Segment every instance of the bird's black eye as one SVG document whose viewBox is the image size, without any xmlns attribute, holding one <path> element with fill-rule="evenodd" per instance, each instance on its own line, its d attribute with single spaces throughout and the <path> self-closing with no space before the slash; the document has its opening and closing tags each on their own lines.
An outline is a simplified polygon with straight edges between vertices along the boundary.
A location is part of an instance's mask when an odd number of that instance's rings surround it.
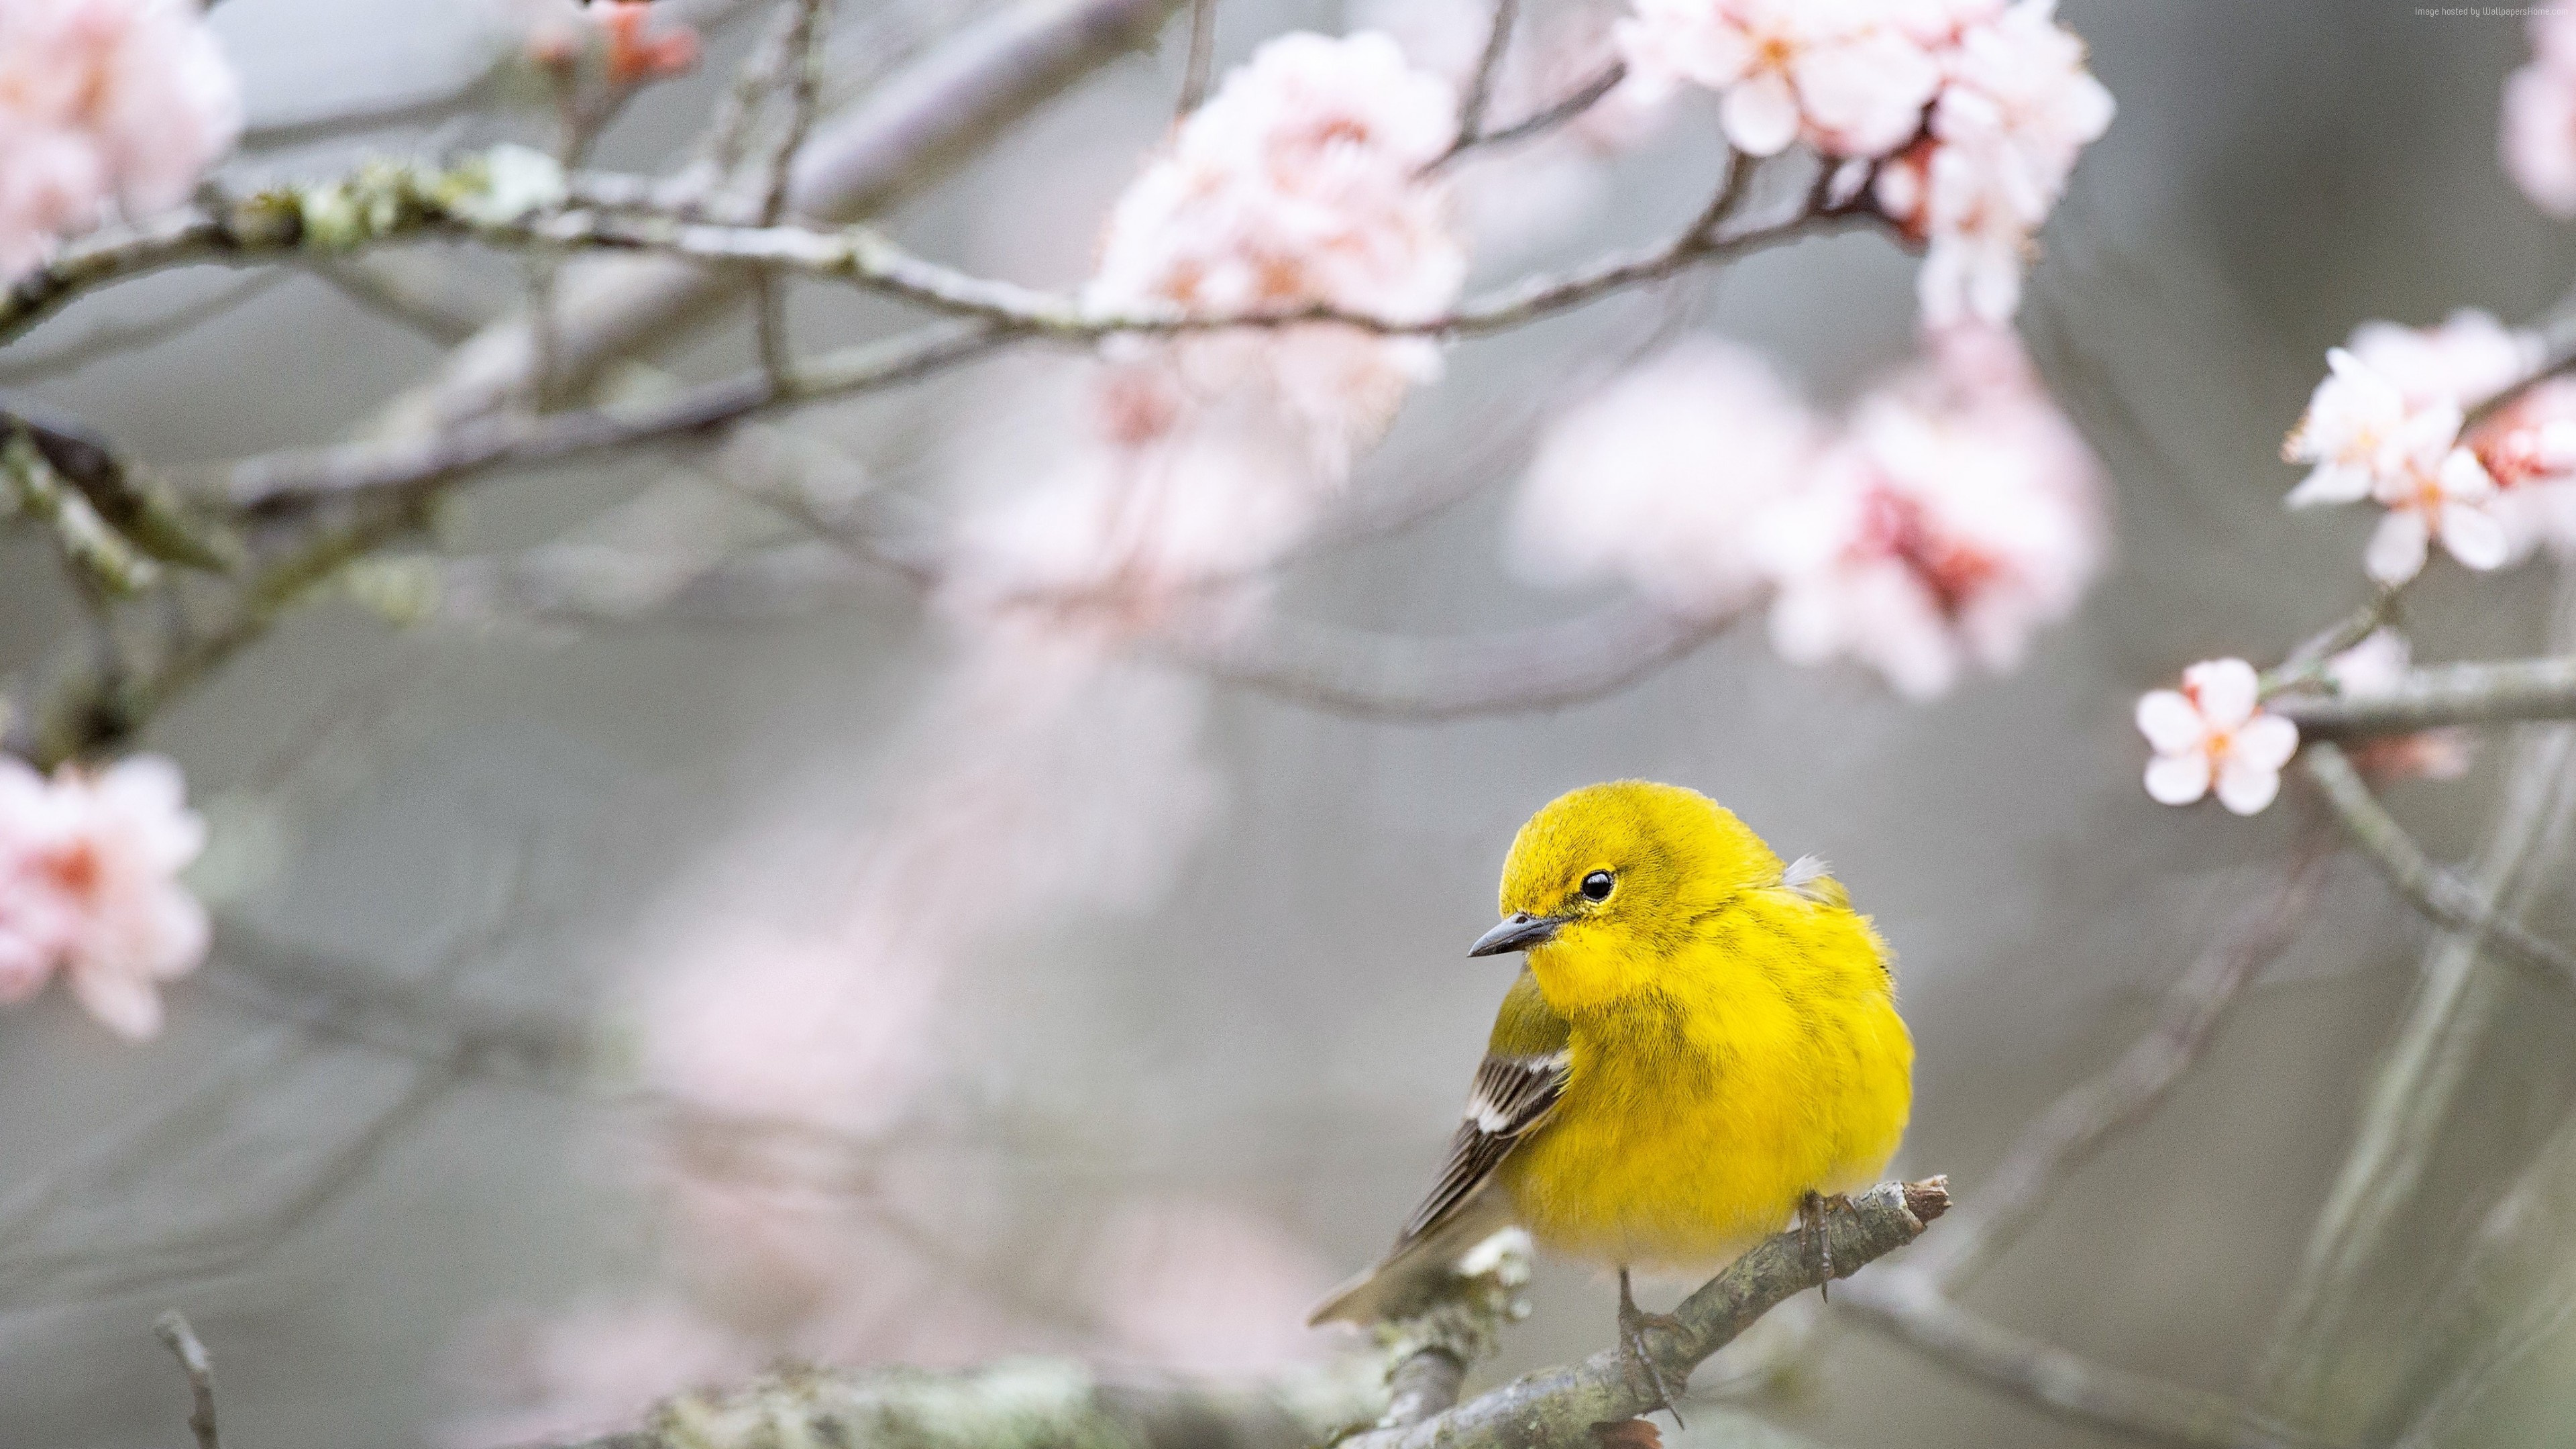
<svg viewBox="0 0 2576 1449">
<path fill-rule="evenodd" d="M 1597 870 L 1588 874 L 1581 883 L 1582 894 L 1589 899 L 1597 902 L 1606 899 L 1612 892 L 1614 880 L 1610 872 Z"/>
</svg>

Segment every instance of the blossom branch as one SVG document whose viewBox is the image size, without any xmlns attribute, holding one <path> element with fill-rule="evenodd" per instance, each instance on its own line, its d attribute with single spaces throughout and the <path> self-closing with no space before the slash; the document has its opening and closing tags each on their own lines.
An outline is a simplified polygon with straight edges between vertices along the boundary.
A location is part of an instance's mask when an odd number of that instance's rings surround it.
<svg viewBox="0 0 2576 1449">
<path fill-rule="evenodd" d="M 2356 696 L 2286 694 L 2267 703 L 2267 708 L 2296 722 L 2304 737 L 2331 739 L 2417 731 L 2437 727 L 2576 717 L 2576 655 L 2516 660 L 2456 663 L 2415 668 L 2390 688 Z"/>
<path fill-rule="evenodd" d="M 2353 841 L 2369 856 L 2396 889 L 2425 917 L 2447 928 L 2479 934 L 2516 962 L 2568 983 L 2576 983 L 2576 952 L 2537 935 L 2519 922 L 2490 908 L 2474 888 L 2433 861 L 2383 806 L 2339 747 L 2323 740 L 2310 743 L 2300 755 L 2308 778 L 2316 785 Z"/>
</svg>

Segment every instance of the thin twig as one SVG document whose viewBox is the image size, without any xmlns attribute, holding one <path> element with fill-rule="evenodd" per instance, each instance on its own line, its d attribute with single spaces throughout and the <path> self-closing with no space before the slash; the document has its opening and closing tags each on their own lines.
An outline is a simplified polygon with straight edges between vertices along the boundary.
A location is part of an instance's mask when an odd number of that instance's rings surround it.
<svg viewBox="0 0 2576 1449">
<path fill-rule="evenodd" d="M 423 338 L 443 346 L 455 346 L 472 337 L 491 320 L 451 288 L 444 292 L 399 274 L 391 264 L 400 259 L 389 257 L 314 258 L 304 261 L 305 269 L 363 308 L 419 333 Z"/>
<path fill-rule="evenodd" d="M 1460 106 L 1458 132 L 1452 151 L 1475 145 L 1481 139 L 1485 118 L 1509 49 L 1519 14 L 1520 0 L 1496 0 L 1489 31 L 1471 82 Z"/>
<path fill-rule="evenodd" d="M 823 77 L 823 48 L 827 40 L 829 0 L 793 0 L 795 18 L 787 36 L 787 49 L 796 59 L 788 89 L 788 117 L 781 133 L 762 160 L 762 182 L 756 220 L 761 227 L 776 226 L 786 214 L 791 166 L 813 125 Z M 774 378 L 785 378 L 792 362 L 782 281 L 766 268 L 757 271 L 752 285 L 757 351 L 765 370 Z"/>
<path fill-rule="evenodd" d="M 1190 0 L 1190 24 L 1182 85 L 1176 103 L 1176 119 L 1185 119 L 1202 105 L 1212 85 L 1215 45 L 1216 0 Z"/>
<path fill-rule="evenodd" d="M 1625 61 L 1612 61 L 1562 99 L 1517 122 L 1470 139 L 1464 135 L 1424 169 L 1431 171 L 1441 170 L 1470 152 L 1503 147 L 1549 132 L 1577 118 L 1615 90 L 1626 78 Z"/>
<path fill-rule="evenodd" d="M 2143 1118 L 2197 1062 L 2241 993 L 2260 971 L 2296 941 L 2318 898 L 2331 863 L 2330 834 L 2316 821 L 2303 835 L 2272 887 L 2236 915 L 2168 991 L 2154 1025 L 2107 1068 L 2066 1092 L 2023 1129 L 1998 1167 L 1939 1237 L 1916 1255 L 1909 1268 L 1946 1292 L 1960 1291 L 2035 1219 L 2068 1176 L 2118 1132 Z"/>
<path fill-rule="evenodd" d="M 1199 641 L 1173 640 L 1166 652 L 1216 678 L 1280 696 L 1304 706 L 1370 719 L 1425 723 L 1496 713 L 1563 708 L 1609 695 L 1695 651 L 1730 627 L 1736 616 L 1682 617 L 1645 605 L 1628 603 L 1560 624 L 1490 635 L 1396 641 L 1313 625 L 1274 621 L 1258 633 Z"/>
<path fill-rule="evenodd" d="M 174 1308 L 163 1312 L 155 1322 L 155 1334 L 178 1360 L 191 1388 L 192 1405 L 188 1421 L 199 1449 L 220 1449 L 217 1424 L 214 1380 L 210 1356 L 182 1312 Z"/>
<path fill-rule="evenodd" d="M 1951 1368 L 2077 1423 L 2197 1449 L 2327 1449 L 2329 1442 L 2219 1395 L 2158 1381 L 2117 1368 L 2095 1363 L 1977 1315 L 1951 1301 L 1927 1276 L 1906 1266 L 1856 1281 L 1835 1296 L 1835 1308 L 1888 1333 Z"/>
<path fill-rule="evenodd" d="M 2499 993 L 2481 932 L 2443 932 L 2426 948 L 2415 997 L 2378 1065 L 2341 1168 L 2316 1220 L 2260 1370 L 2275 1407 L 2313 1421 L 2338 1411 L 2326 1384 L 2345 1332 L 2357 1324 L 2363 1279 L 2429 1171 L 2434 1144 L 2452 1109 Z M 2527 732 L 2518 745 L 2470 893 L 2489 919 L 2521 921 L 2542 884 L 2555 882 L 2570 826 L 2576 824 L 2576 732 L 2564 727 Z M 2562 578 L 2551 627 L 2552 642 L 2564 648 L 2576 626 L 2576 573 Z"/>
<path fill-rule="evenodd" d="M 2329 741 L 2314 741 L 2301 754 L 2305 775 L 2316 784 L 2354 842 L 2372 859 L 2391 883 L 2420 913 L 2443 927 L 2480 934 L 2509 958 L 2562 985 L 2576 983 L 2576 952 L 2537 935 L 2519 922 L 2490 909 L 2473 888 L 2434 862 L 2384 808 L 2343 752 Z"/>
<path fill-rule="evenodd" d="M 15 385 L 72 372 L 114 355 L 164 343 L 223 316 L 262 295 L 286 279 L 282 273 L 234 280 L 228 285 L 157 316 L 133 320 L 110 320 L 55 347 L 0 361 L 0 385 Z"/>
<path fill-rule="evenodd" d="M 998 328 L 971 325 L 930 327 L 881 342 L 851 347 L 801 364 L 780 384 L 759 369 L 694 388 L 649 406 L 570 411 L 540 417 L 501 415 L 468 420 L 426 437 L 361 443 L 247 459 L 226 469 L 222 497 L 233 506 L 254 510 L 299 500 L 374 492 L 410 493 L 489 470 L 547 462 L 607 449 L 687 440 L 764 411 L 906 383 L 989 352 L 1011 336 Z"/>
</svg>

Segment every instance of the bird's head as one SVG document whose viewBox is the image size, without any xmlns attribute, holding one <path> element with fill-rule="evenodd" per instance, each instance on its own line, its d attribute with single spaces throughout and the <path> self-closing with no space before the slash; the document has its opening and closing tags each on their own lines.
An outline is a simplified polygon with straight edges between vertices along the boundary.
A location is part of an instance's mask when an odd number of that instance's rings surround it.
<svg viewBox="0 0 2576 1449">
<path fill-rule="evenodd" d="M 1766 844 L 1730 812 L 1695 790 L 1641 781 L 1621 781 L 1579 788 L 1546 805 L 1519 830 L 1504 867 L 1499 905 L 1506 918 L 1475 943 L 1471 956 L 1523 950 L 1551 1005 L 1566 1013 L 1609 1003 L 1653 987 L 1664 962 L 1687 946 L 1697 921 L 1742 891 L 1780 883 L 1783 864 Z"/>
</svg>

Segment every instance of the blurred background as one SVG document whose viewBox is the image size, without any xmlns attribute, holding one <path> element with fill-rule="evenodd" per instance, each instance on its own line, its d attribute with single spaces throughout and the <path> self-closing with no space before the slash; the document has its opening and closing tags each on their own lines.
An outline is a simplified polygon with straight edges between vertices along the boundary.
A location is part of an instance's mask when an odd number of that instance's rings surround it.
<svg viewBox="0 0 2576 1449">
<path fill-rule="evenodd" d="M 2131 705 L 2194 659 L 2276 656 L 2359 601 L 2360 519 L 2285 515 L 2279 446 L 2333 346 L 2365 317 L 2428 324 L 2459 305 L 2530 318 L 2576 279 L 2576 234 L 2517 195 L 2495 163 L 2499 87 L 2530 50 L 2520 19 L 2337 0 L 2063 5 L 2120 108 L 2045 234 L 2019 330 L 2110 479 L 2112 557 L 2072 620 L 2040 633 L 2023 667 L 1911 703 L 1856 668 L 1789 666 L 1748 626 L 1597 702 L 1446 723 L 1362 720 L 1146 657 L 1056 679 L 979 658 L 898 578 L 819 566 L 762 599 L 541 597 L 505 564 L 606 543 L 693 462 L 663 454 L 508 476 L 448 508 L 428 574 L 382 572 L 289 623 L 151 728 L 214 829 L 191 880 L 219 922 L 210 965 L 170 990 L 169 1030 L 142 1048 L 115 1042 L 54 993 L 0 1022 L 0 1443 L 176 1445 L 183 1389 L 148 1325 L 176 1304 L 217 1352 L 227 1432 L 249 1446 L 504 1444 L 630 1416 L 665 1392 L 777 1361 L 965 1363 L 1038 1350 L 1217 1374 L 1256 1373 L 1336 1347 L 1300 1324 L 1313 1295 L 1380 1251 L 1436 1164 L 1512 964 L 1466 960 L 1518 822 L 1572 785 L 1638 775 L 1705 789 L 1789 854 L 1822 853 L 1893 944 L 1920 1059 L 1905 1175 L 1947 1172 L 1967 1202 L 2022 1124 L 2136 1037 L 2160 994 L 2266 882 L 2311 813 L 2297 792 L 2255 820 L 2149 802 Z M 2167 1105 L 2092 1164 L 1968 1296 L 1979 1311 L 2100 1361 L 2223 1393 L 2247 1393 L 2429 937 L 2363 862 L 2340 860 L 2315 914 Z M 1404 527 L 1305 549 L 1281 585 L 1283 615 L 1418 640 L 1572 619 L 1601 601 L 1519 583 L 1503 557 L 1511 492 L 1545 421 L 1649 340 L 1688 329 L 1758 345 L 1829 406 L 1913 354 L 1913 259 L 1873 233 L 1779 249 L 1450 351 L 1354 475 L 1354 493 L 1419 501 Z M 2576 1081 L 2564 995 L 2502 973 L 2427 1175 L 2332 1344 L 2336 1437 L 2382 1443 L 2487 1343 L 2551 1304 L 2571 1243 L 2545 1230 L 2463 1296 L 2455 1277 L 2494 1202 L 2537 1168 L 2544 1205 L 2576 1186 L 2559 1133 Z M 136 454 L 176 467 L 337 437 L 420 381 L 439 345 L 293 271 L 212 322 L 38 385 Z M 360 155 L 543 136 L 543 116 L 481 103 L 334 139 L 304 122 L 470 85 L 508 40 L 497 8 L 368 0 L 226 0 L 213 19 L 252 108 L 241 178 L 326 175 Z M 921 253 L 1039 286 L 1081 281 L 1107 209 L 1168 126 L 1187 22 L 1054 99 L 885 225 Z M 1034 466 L 1068 356 L 1033 351 L 797 419 L 875 490 L 935 505 Z M 1757 1407 L 1822 1444 L 2111 1444 L 1828 1315 L 1814 1352 Z M 1540 199 L 1550 218 L 1478 253 L 1487 280 L 1651 237 L 1699 205 L 1714 169 L 1709 113 L 1685 111 L 1655 137 Z M 2539 563 L 2500 577 L 2429 574 L 2407 614 L 2420 659 L 2543 650 L 2553 581 Z M 709 21 L 697 70 L 646 92 L 602 139 L 599 165 L 654 171 L 685 147 L 758 28 L 751 9 Z M 2562 1443 L 2576 1412 L 2576 1333 L 2514 1358 L 2445 1443 Z M 845 0 L 830 72 L 852 87 L 999 7 L 996 0 Z M 1543 1263 L 1532 1316 L 1483 1379 L 1605 1346 L 1613 1286 L 1583 1269 Z M 2444 859 L 2473 854 L 2505 787 L 2502 732 L 2461 781 L 2398 786 L 2390 803 Z M 198 266 L 84 299 L 12 353 L 219 295 L 251 274 Z M 0 577 L 8 665 L 28 664 L 72 619 L 37 542 L 13 538 Z M 1232 1 L 1215 32 L 1221 66 L 1281 29 L 1409 24 L 1405 7 Z M 526 278 L 512 260 L 429 247 L 413 272 L 468 321 L 507 312 Z M 800 345 L 877 336 L 884 304 L 803 284 L 789 298 Z M 750 357 L 739 319 L 669 338 L 646 363 L 684 379 L 725 375 Z M 438 601 L 406 627 L 366 605 L 427 577 Z M 2534 927 L 2576 929 L 2544 889 Z"/>
</svg>

